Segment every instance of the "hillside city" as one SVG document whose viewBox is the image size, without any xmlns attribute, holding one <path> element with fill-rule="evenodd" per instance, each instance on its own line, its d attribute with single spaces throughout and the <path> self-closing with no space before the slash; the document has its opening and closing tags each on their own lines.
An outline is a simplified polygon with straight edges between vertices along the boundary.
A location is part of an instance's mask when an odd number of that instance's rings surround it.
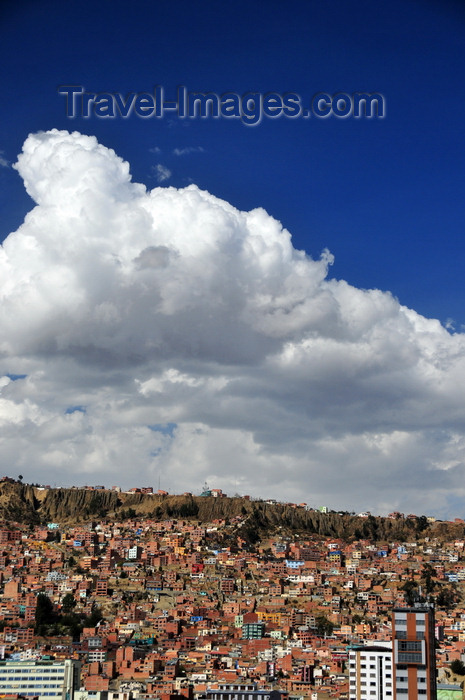
<svg viewBox="0 0 465 700">
<path fill-rule="evenodd" d="M 453 537 L 424 535 L 430 530 L 415 529 L 407 540 L 376 541 L 358 536 L 330 537 L 281 525 L 254 533 L 246 524 L 250 514 L 245 507 L 239 515 L 202 521 L 195 517 L 154 517 L 128 508 L 117 516 L 37 523 L 4 518 L 0 525 L 0 697 L 76 700 L 238 700 L 304 698 L 311 700 L 401 698 L 462 698 L 465 675 L 465 522 L 457 519 Z M 220 489 L 206 489 L 199 498 L 226 499 Z M 130 491 L 163 498 L 167 492 L 136 488 Z M 403 513 L 390 513 L 390 520 L 405 520 Z M 288 504 L 297 510 L 310 510 L 306 504 Z M 102 491 L 104 487 L 86 487 L 86 491 Z M 371 514 L 359 513 L 360 523 Z M 5 476 L 3 482 L 17 482 Z"/>
</svg>

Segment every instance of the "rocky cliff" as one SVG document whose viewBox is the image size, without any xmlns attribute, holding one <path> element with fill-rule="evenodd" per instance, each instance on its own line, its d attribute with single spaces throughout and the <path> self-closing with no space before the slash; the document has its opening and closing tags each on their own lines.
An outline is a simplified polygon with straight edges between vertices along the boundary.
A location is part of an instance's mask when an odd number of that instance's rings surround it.
<svg viewBox="0 0 465 700">
<path fill-rule="evenodd" d="M 119 520 L 130 517 L 193 519 L 200 522 L 210 522 L 214 519 L 231 519 L 237 516 L 242 516 L 241 536 L 252 541 L 268 532 L 288 531 L 347 539 L 366 539 L 378 541 L 402 540 L 407 541 L 430 536 L 442 539 L 465 538 L 465 526 L 457 523 L 439 522 L 428 524 L 424 517 L 413 519 L 392 519 L 377 517 L 360 518 L 352 515 L 331 512 L 326 514 L 282 504 L 271 504 L 261 501 L 250 501 L 240 498 L 223 498 L 167 495 L 163 496 L 134 493 L 119 493 L 115 491 L 59 488 L 43 489 L 20 483 L 1 482 L 0 487 L 0 520 L 35 524 L 48 522 L 73 523 L 109 518 Z"/>
</svg>

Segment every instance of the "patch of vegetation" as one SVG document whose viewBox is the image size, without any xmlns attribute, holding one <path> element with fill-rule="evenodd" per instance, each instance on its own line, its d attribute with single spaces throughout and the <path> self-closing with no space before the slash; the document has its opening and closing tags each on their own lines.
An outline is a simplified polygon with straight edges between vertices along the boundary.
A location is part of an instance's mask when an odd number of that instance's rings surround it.
<svg viewBox="0 0 465 700">
<path fill-rule="evenodd" d="M 72 594 L 66 594 L 63 599 L 61 611 L 57 611 L 49 597 L 44 593 L 40 593 L 37 597 L 37 603 L 35 617 L 35 633 L 43 637 L 58 635 L 70 635 L 77 641 L 84 627 L 95 627 L 103 618 L 98 606 L 94 605 L 90 614 L 86 615 L 74 612 L 76 602 Z"/>
<path fill-rule="evenodd" d="M 450 667 L 451 670 L 454 674 L 462 676 L 465 675 L 465 665 L 460 659 L 456 659 L 451 662 Z"/>
</svg>

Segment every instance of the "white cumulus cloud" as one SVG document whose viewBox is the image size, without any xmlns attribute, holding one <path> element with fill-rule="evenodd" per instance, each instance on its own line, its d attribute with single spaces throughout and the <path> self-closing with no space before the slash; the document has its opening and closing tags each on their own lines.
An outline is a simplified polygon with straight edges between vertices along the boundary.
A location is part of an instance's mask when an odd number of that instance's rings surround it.
<svg viewBox="0 0 465 700">
<path fill-rule="evenodd" d="M 147 189 L 131 180 L 129 165 L 93 137 L 56 130 L 29 136 L 15 166 L 35 204 L 18 230 L 8 236 L 0 250 L 0 458 L 5 473 L 21 471 L 26 480 L 64 483 L 157 484 L 174 491 L 199 490 L 205 480 L 222 489 L 353 510 L 399 509 L 421 513 L 454 514 L 464 496 L 465 420 L 465 335 L 449 333 L 441 324 L 399 304 L 389 292 L 357 289 L 346 282 L 327 278 L 333 256 L 325 250 L 317 261 L 293 247 L 290 233 L 262 209 L 244 212 L 193 185 L 181 190 L 170 187 Z"/>
</svg>

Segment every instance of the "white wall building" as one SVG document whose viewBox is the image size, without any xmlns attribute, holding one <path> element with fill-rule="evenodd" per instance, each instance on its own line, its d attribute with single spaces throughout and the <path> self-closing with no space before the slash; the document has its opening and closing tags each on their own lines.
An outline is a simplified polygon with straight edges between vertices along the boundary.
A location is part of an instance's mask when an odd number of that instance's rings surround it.
<svg viewBox="0 0 465 700">
<path fill-rule="evenodd" d="M 68 700 L 73 697 L 73 691 L 79 689 L 80 673 L 80 666 L 78 662 L 72 660 L 56 661 L 0 661 L 0 687 L 3 695 L 16 694 L 31 697 L 38 696 L 38 700 Z"/>
<path fill-rule="evenodd" d="M 349 651 L 349 700 L 389 700 L 393 698 L 393 669 L 391 644 L 383 642 L 383 646 L 366 646 L 353 649 Z"/>
</svg>

